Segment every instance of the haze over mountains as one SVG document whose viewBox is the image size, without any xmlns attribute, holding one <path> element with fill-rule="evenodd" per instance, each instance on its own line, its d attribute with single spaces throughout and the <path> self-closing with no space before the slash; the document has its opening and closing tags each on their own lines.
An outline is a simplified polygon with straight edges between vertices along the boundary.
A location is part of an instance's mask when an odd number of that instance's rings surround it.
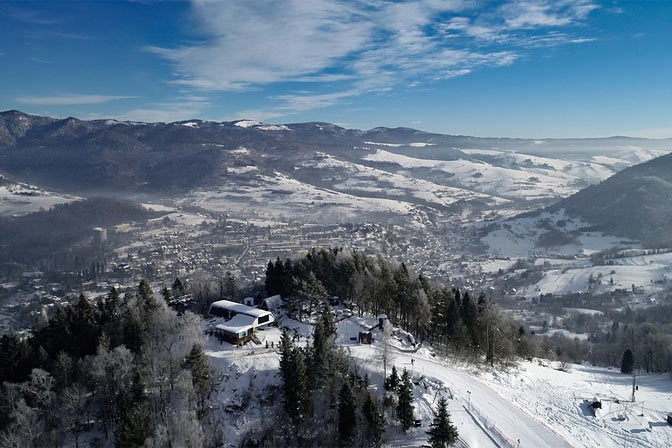
<svg viewBox="0 0 672 448">
<path fill-rule="evenodd" d="M 376 128 L 366 131 L 343 128 L 326 122 L 270 125 L 248 120 L 217 122 L 195 120 L 172 123 L 144 123 L 103 120 L 84 121 L 74 118 L 58 119 L 28 115 L 17 111 L 0 112 L 0 172 L 5 175 L 4 212 L 24 213 L 30 209 L 24 205 L 46 194 L 55 202 L 72 200 L 72 195 L 110 194 L 133 197 L 151 197 L 214 211 L 234 211 L 261 216 L 299 216 L 325 220 L 400 220 L 426 226 L 445 219 L 478 219 L 505 216 L 550 205 L 593 184 L 600 183 L 621 170 L 672 150 L 672 141 L 622 137 L 591 139 L 548 139 L 540 140 L 439 135 L 408 128 Z M 670 196 L 670 156 L 630 169 L 555 206 L 619 234 L 646 240 L 668 216 Z M 22 191 L 22 201 L 10 195 Z M 627 232 L 636 226 L 639 232 Z"/>
</svg>

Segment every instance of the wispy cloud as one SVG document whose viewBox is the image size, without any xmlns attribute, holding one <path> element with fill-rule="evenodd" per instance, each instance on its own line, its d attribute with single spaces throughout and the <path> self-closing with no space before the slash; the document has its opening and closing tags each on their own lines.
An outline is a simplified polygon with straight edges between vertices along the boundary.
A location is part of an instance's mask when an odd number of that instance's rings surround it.
<svg viewBox="0 0 672 448">
<path fill-rule="evenodd" d="M 6 12 L 7 16 L 17 21 L 33 25 L 50 25 L 60 23 L 60 19 L 53 17 L 46 16 L 42 13 L 38 11 L 30 9 L 12 7 L 7 9 Z"/>
<path fill-rule="evenodd" d="M 119 96 L 101 95 L 79 94 L 75 94 L 71 95 L 45 96 L 32 96 L 15 98 L 18 103 L 36 105 L 73 105 L 106 103 L 112 101 L 139 98 L 136 96 Z"/>
<path fill-rule="evenodd" d="M 464 76 L 478 69 L 510 65 L 531 48 L 587 42 L 593 38 L 559 30 L 580 24 L 596 6 L 594 0 L 510 0 L 493 8 L 491 3 L 478 0 L 288 0 L 284 2 L 269 0 L 220 2 L 212 0 L 191 0 L 196 41 L 176 48 L 148 47 L 147 50 L 170 61 L 174 66 L 177 76 L 172 82 L 181 86 L 204 90 L 240 91 L 280 83 L 296 83 L 298 88 L 309 92 L 271 96 L 269 109 L 249 111 L 268 118 L 332 105 L 361 94 L 387 90 L 399 86 Z M 329 85 L 330 92 L 325 93 L 323 84 Z"/>
<path fill-rule="evenodd" d="M 126 112 L 114 115 L 114 118 L 122 120 L 148 122 L 171 122 L 191 119 L 202 116 L 210 104 L 208 101 L 200 97 L 179 97 L 174 100 L 176 101 L 151 103 L 143 107 L 130 110 Z"/>
</svg>

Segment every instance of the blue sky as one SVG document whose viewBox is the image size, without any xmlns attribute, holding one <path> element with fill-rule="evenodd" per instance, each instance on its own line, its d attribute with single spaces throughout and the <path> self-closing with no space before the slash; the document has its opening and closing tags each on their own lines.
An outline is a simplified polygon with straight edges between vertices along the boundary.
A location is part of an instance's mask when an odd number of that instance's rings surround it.
<svg viewBox="0 0 672 448">
<path fill-rule="evenodd" d="M 272 122 L 325 121 L 363 129 L 379 126 L 406 126 L 437 132 L 483 136 L 551 137 L 625 135 L 672 138 L 672 0 L 553 0 L 297 0 L 89 1 L 0 1 L 0 108 L 58 117 L 111 118 L 145 121 L 174 121 L 197 118 L 221 121 L 248 118 Z"/>
</svg>

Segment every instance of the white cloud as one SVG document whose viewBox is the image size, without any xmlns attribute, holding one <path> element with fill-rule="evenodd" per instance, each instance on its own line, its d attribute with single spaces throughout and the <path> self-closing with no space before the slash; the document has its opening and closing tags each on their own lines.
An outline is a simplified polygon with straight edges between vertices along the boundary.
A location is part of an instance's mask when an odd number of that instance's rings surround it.
<svg viewBox="0 0 672 448">
<path fill-rule="evenodd" d="M 301 92 L 272 96 L 269 109 L 249 111 L 268 118 L 294 112 L 329 106 L 363 93 L 388 90 L 394 87 L 462 76 L 482 67 L 496 67 L 512 64 L 526 48 L 586 42 L 591 38 L 556 31 L 581 22 L 596 7 L 593 0 L 511 0 L 493 8 L 491 3 L 474 0 L 290 0 L 279 2 L 272 0 L 241 1 L 192 0 L 195 41 L 175 48 L 147 47 L 149 51 L 172 62 L 177 76 L 171 82 L 185 87 L 206 90 L 239 91 L 279 83 L 331 84 L 331 92 Z"/>
<path fill-rule="evenodd" d="M 99 104 L 119 100 L 139 98 L 135 96 L 118 96 L 100 95 L 78 94 L 71 95 L 47 96 L 32 96 L 16 98 L 16 101 L 23 104 L 42 105 L 67 105 L 90 104 Z"/>
<path fill-rule="evenodd" d="M 45 15 L 38 11 L 29 9 L 17 8 L 12 7 L 7 9 L 7 16 L 17 21 L 33 25 L 50 25 L 62 22 L 59 18 L 45 16 Z"/>
<path fill-rule="evenodd" d="M 170 122 L 187 120 L 202 117 L 205 113 L 210 103 L 202 97 L 188 96 L 177 97 L 175 101 L 167 102 L 150 103 L 145 107 L 138 108 L 114 115 L 113 117 L 120 120 L 146 122 Z"/>
</svg>

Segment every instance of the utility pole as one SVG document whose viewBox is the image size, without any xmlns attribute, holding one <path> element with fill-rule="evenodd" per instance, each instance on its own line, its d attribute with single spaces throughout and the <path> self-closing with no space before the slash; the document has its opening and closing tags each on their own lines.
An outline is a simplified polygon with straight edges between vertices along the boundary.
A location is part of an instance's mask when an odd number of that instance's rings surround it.
<svg viewBox="0 0 672 448">
<path fill-rule="evenodd" d="M 634 329 L 633 329 L 631 334 L 632 339 L 633 351 L 633 371 L 632 369 L 633 374 L 632 391 L 631 400 L 633 403 L 636 402 L 635 394 L 636 390 L 636 371 L 637 365 L 635 354 L 635 348 Z"/>
</svg>

